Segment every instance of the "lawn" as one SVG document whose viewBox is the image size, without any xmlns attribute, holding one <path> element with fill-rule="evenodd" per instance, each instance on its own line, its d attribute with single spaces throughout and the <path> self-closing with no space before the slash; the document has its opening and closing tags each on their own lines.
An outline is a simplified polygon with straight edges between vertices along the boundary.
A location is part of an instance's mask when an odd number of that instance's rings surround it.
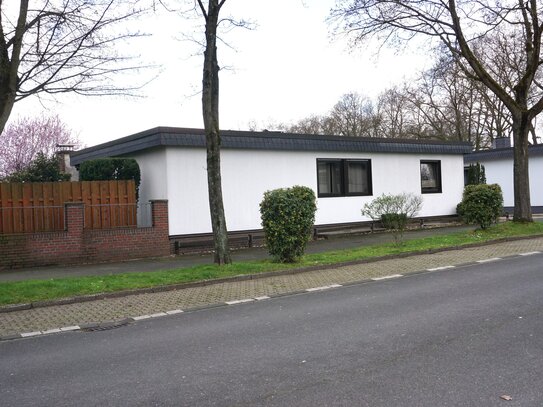
<svg viewBox="0 0 543 407">
<path fill-rule="evenodd" d="M 520 224 L 509 222 L 491 227 L 486 231 L 479 230 L 453 233 L 446 235 L 410 240 L 399 246 L 392 244 L 371 245 L 358 248 L 305 255 L 297 264 L 282 264 L 267 260 L 238 262 L 228 266 L 203 265 L 163 271 L 119 274 L 111 275 L 8 282 L 0 283 L 0 305 L 24 303 L 85 295 L 200 281 L 241 275 L 254 274 L 298 268 L 332 265 L 397 254 L 432 250 L 486 242 L 511 237 L 538 235 L 543 235 L 543 223 Z"/>
</svg>

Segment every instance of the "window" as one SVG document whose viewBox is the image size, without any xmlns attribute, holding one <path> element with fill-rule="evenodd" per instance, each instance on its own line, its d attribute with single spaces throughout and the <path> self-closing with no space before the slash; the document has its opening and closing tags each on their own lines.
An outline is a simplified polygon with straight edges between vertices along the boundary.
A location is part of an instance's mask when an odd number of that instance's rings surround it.
<svg viewBox="0 0 543 407">
<path fill-rule="evenodd" d="M 421 193 L 442 193 L 441 176 L 441 161 L 420 161 L 421 185 Z"/>
<path fill-rule="evenodd" d="M 368 195 L 372 195 L 371 174 L 371 160 L 332 159 L 317 159 L 318 195 L 320 197 L 355 196 Z"/>
</svg>

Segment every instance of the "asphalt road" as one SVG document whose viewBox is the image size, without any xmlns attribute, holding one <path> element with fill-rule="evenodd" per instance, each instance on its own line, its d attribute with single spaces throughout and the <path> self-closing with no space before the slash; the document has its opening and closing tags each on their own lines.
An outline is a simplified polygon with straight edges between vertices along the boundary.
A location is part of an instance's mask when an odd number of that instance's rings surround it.
<svg viewBox="0 0 543 407">
<path fill-rule="evenodd" d="M 61 334 L 0 343 L 0 405 L 6 406 L 294 406 L 543 406 L 543 254 L 524 257 L 395 279 L 200 311 L 140 322 L 109 331 Z M 500 399 L 502 395 L 512 396 L 511 402 Z"/>
</svg>

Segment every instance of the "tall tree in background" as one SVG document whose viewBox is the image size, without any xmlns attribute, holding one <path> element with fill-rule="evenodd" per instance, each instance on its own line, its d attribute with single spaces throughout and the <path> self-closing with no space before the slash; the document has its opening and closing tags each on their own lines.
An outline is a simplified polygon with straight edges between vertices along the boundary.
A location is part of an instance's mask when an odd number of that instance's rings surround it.
<svg viewBox="0 0 543 407">
<path fill-rule="evenodd" d="M 96 95 L 126 93 L 135 88 L 121 86 L 113 82 L 114 75 L 136 67 L 128 65 L 130 58 L 117 54 L 116 44 L 138 35 L 119 29 L 119 24 L 141 14 L 143 10 L 138 8 L 139 0 L 34 0 L 30 8 L 28 0 L 20 0 L 18 6 L 14 0 L 0 1 L 0 133 L 3 131 L 15 103 L 27 97 L 43 93 L 51 94 L 69 92 L 88 95 Z"/>
<path fill-rule="evenodd" d="M 215 263 L 222 265 L 231 263 L 223 201 L 220 162 L 220 150 L 221 142 L 219 122 L 219 69 L 217 57 L 217 32 L 220 11 L 226 0 L 209 0 L 207 9 L 201 0 L 197 0 L 201 13 L 205 20 L 205 44 L 202 89 L 202 106 L 204 126 L 206 139 L 208 192 L 215 253 L 214 258 Z"/>
<path fill-rule="evenodd" d="M 310 134 L 335 135 L 353 137 L 373 137 L 377 135 L 378 117 L 374 111 L 374 106 L 372 102 L 368 97 L 355 92 L 343 94 L 329 112 L 324 115 L 315 115 L 304 118 L 293 124 L 273 124 L 268 126 L 283 131 L 300 134 Z"/>
<path fill-rule="evenodd" d="M 378 97 L 376 111 L 379 120 L 378 137 L 401 138 L 408 138 L 409 117 L 409 113 L 407 108 L 410 101 L 406 91 L 407 87 L 401 88 L 396 86 L 383 91 Z"/>
<path fill-rule="evenodd" d="M 353 137 L 374 137 L 376 126 L 376 116 L 374 112 L 374 107 L 372 102 L 368 97 L 355 93 L 347 93 L 341 97 L 339 101 L 333 107 L 329 115 L 335 134 L 338 135 Z"/>
<path fill-rule="evenodd" d="M 15 172 L 25 169 L 37 156 L 40 152 L 45 157 L 52 157 L 57 150 L 57 145 L 70 144 L 77 146 L 81 143 L 79 140 L 58 116 L 52 116 L 48 117 L 43 115 L 36 117 L 24 117 L 9 123 L 0 136 L 0 178 L 4 178 Z"/>
<path fill-rule="evenodd" d="M 465 74 L 479 81 L 502 101 L 511 114 L 514 145 L 514 221 L 532 221 L 528 168 L 528 139 L 533 120 L 543 109 L 543 99 L 541 85 L 536 79 L 541 68 L 542 7 L 537 0 L 467 1 L 410 0 L 406 1 L 356 0 L 338 0 L 336 9 L 332 11 L 332 18 L 339 22 L 342 31 L 348 32 L 358 42 L 374 38 L 395 44 L 407 41 L 418 35 L 434 38 L 442 43 L 456 60 Z M 488 44 L 501 44 L 513 52 L 495 52 L 496 47 L 477 47 L 477 42 L 482 39 Z M 494 70 L 496 57 L 501 65 L 512 68 L 507 78 Z"/>
</svg>

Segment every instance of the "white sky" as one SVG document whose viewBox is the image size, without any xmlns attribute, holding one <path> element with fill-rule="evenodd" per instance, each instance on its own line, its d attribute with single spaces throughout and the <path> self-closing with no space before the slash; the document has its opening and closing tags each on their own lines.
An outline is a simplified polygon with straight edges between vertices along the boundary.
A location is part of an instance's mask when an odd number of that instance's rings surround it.
<svg viewBox="0 0 543 407">
<path fill-rule="evenodd" d="M 254 30 L 237 29 L 223 36 L 234 49 L 220 43 L 218 51 L 220 66 L 230 68 L 220 72 L 220 124 L 222 129 L 246 129 L 252 121 L 262 128 L 272 122 L 293 122 L 312 114 L 322 114 L 328 111 L 345 92 L 356 92 L 374 97 L 386 88 L 411 77 L 430 63 L 422 52 L 397 55 L 390 50 L 362 49 L 350 52 L 345 41 L 332 41 L 329 34 L 330 29 L 325 20 L 335 0 L 228 0 L 222 11 L 223 16 L 229 15 L 250 20 L 258 24 Z M 57 114 L 78 134 L 87 147 L 158 126 L 203 127 L 200 93 L 203 57 L 198 46 L 191 42 L 179 40 L 184 35 L 193 35 L 195 22 L 171 14 L 150 16 L 138 22 L 143 30 L 153 36 L 137 40 L 137 49 L 127 52 L 141 55 L 143 61 L 161 65 L 159 76 L 141 91 L 144 98 L 60 96 L 40 102 L 35 98 L 16 103 L 12 117 L 38 114 L 45 109 L 46 113 Z M 148 71 L 134 76 L 134 81 L 139 84 L 151 75 Z"/>
</svg>

